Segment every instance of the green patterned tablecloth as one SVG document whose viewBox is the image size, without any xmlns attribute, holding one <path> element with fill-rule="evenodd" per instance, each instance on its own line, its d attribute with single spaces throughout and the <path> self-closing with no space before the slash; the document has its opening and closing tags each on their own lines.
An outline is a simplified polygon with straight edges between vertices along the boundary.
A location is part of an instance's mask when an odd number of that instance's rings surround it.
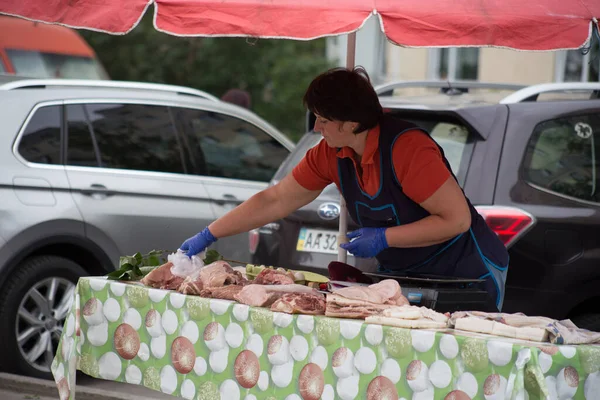
<svg viewBox="0 0 600 400">
<path fill-rule="evenodd" d="M 208 299 L 97 278 L 80 278 L 72 308 L 66 322 L 52 369 L 62 400 L 75 398 L 75 369 L 94 377 L 140 385 L 178 397 L 196 400 L 314 399 L 423 400 L 575 399 L 600 400 L 600 346 L 553 346 L 452 331 L 411 330 L 371 325 L 355 320 L 283 314 L 222 300 Z"/>
</svg>

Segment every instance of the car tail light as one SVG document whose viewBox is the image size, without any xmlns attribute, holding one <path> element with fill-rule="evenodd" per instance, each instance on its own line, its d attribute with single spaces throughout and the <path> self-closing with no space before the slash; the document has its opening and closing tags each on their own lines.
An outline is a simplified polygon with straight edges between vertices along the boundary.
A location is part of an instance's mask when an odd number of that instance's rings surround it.
<svg viewBox="0 0 600 400">
<path fill-rule="evenodd" d="M 259 229 L 254 229 L 250 231 L 249 232 L 249 252 L 254 255 L 256 251 L 258 246 L 260 237 L 259 236 Z"/>
<path fill-rule="evenodd" d="M 511 246 L 521 237 L 534 226 L 536 220 L 532 215 L 521 209 L 512 207 L 494 206 L 476 206 L 475 208 L 484 219 L 488 225 L 498 236 L 507 248 Z"/>
</svg>

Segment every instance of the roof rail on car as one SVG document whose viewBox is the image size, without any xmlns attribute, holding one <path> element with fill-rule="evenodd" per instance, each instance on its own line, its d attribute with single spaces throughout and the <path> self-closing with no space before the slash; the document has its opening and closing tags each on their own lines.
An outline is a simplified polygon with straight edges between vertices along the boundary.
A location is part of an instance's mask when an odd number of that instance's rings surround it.
<svg viewBox="0 0 600 400">
<path fill-rule="evenodd" d="M 580 91 L 593 91 L 591 98 L 595 99 L 600 98 L 600 83 L 584 82 L 562 82 L 560 83 L 545 83 L 528 86 L 507 96 L 500 101 L 501 104 L 509 104 L 530 101 L 537 101 L 538 95 L 545 93 L 559 92 Z"/>
<path fill-rule="evenodd" d="M 10 90 L 32 88 L 65 87 L 83 87 L 126 89 L 139 90 L 148 90 L 173 93 L 195 96 L 214 101 L 219 101 L 218 98 L 206 92 L 199 90 L 181 86 L 163 84 L 135 82 L 102 80 L 57 79 L 24 79 L 5 83 L 0 85 L 0 90 Z"/>
<path fill-rule="evenodd" d="M 393 90 L 399 88 L 438 88 L 442 90 L 447 89 L 448 91 L 453 90 L 464 92 L 470 89 L 485 89 L 508 90 L 516 91 L 528 87 L 525 85 L 481 82 L 475 81 L 442 81 L 438 80 L 422 81 L 412 81 L 397 81 L 388 83 L 375 87 L 376 93 L 381 96 L 388 96 L 392 95 Z"/>
</svg>

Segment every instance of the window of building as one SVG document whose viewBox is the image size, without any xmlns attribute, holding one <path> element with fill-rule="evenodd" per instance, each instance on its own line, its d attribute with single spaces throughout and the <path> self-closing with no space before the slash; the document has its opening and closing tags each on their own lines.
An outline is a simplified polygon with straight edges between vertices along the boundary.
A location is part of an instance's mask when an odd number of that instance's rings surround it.
<svg viewBox="0 0 600 400">
<path fill-rule="evenodd" d="M 555 80 L 558 82 L 598 82 L 600 78 L 600 56 L 598 46 L 594 45 L 587 54 L 582 54 L 581 50 L 573 50 L 557 52 L 556 59 L 556 65 L 555 69 L 556 73 Z"/>
<path fill-rule="evenodd" d="M 57 165 L 61 163 L 61 106 L 47 106 L 38 108 L 28 123 L 20 140 L 18 150 L 19 154 L 26 160 L 33 163 L 50 164 Z"/>
<path fill-rule="evenodd" d="M 184 142 L 191 154 L 193 167 L 196 174 L 225 178 L 268 182 L 290 152 L 270 135 L 257 127 L 241 119 L 216 112 L 194 109 L 179 108 L 174 110 L 178 124 L 178 129 L 184 133 Z"/>
<path fill-rule="evenodd" d="M 478 80 L 479 48 L 439 48 L 429 50 L 429 70 L 428 74 L 430 79 L 453 80 Z"/>
<path fill-rule="evenodd" d="M 600 114 L 588 114 L 555 119 L 538 124 L 534 131 L 526 153 L 524 169 L 526 179 L 533 184 L 554 192 L 579 199 L 590 201 L 600 201 L 598 172 L 600 168 Z"/>
</svg>

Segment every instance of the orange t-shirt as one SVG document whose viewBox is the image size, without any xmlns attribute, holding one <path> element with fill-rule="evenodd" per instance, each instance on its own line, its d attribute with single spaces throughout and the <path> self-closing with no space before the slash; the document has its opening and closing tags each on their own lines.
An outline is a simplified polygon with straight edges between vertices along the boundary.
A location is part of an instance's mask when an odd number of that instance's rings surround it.
<svg viewBox="0 0 600 400">
<path fill-rule="evenodd" d="M 412 130 L 404 133 L 395 141 L 392 151 L 392 161 L 397 179 L 401 186 L 403 191 L 410 199 L 419 204 L 425 201 L 440 188 L 450 175 L 449 171 L 436 144 L 421 130 Z M 354 151 L 348 147 L 344 147 L 338 152 L 336 148 L 329 147 L 326 141 L 322 140 L 319 144 L 309 150 L 305 156 L 293 170 L 293 176 L 300 185 L 309 190 L 321 190 L 331 183 L 335 183 L 340 189 L 340 180 L 338 174 L 337 158 L 351 158 L 356 169 L 357 164 Z M 378 149 L 380 130 L 378 126 L 368 131 L 363 157 L 360 163 L 362 174 L 357 172 L 358 182 L 363 191 L 373 197 L 379 189 L 380 166 Z"/>
</svg>

